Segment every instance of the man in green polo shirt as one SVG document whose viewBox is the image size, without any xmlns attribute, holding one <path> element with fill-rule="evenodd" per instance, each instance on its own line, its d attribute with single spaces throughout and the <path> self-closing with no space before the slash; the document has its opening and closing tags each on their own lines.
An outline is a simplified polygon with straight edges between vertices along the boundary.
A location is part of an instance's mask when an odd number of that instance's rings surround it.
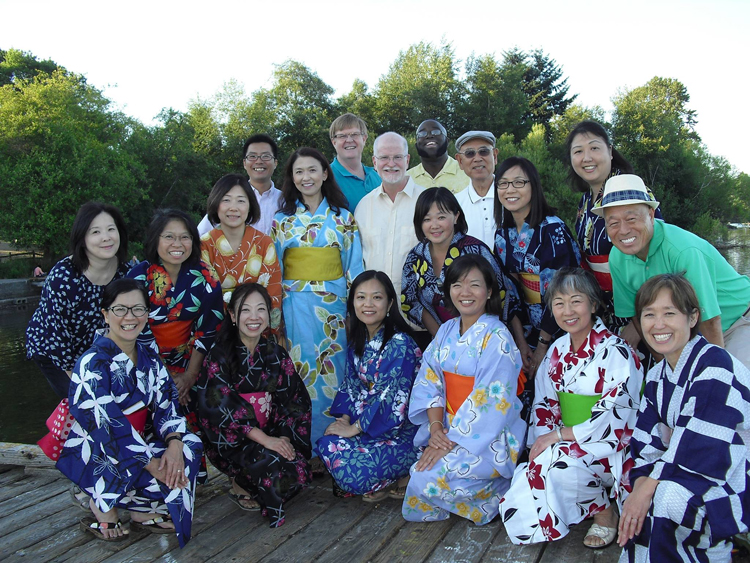
<svg viewBox="0 0 750 563">
<path fill-rule="evenodd" d="M 353 214 L 359 202 L 362 198 L 381 184 L 380 177 L 373 167 L 365 166 L 362 162 L 362 155 L 368 136 L 368 131 L 365 121 L 350 112 L 340 116 L 333 121 L 329 130 L 331 141 L 336 152 L 336 156 L 331 164 L 334 177 L 349 203 L 349 211 Z"/>
<path fill-rule="evenodd" d="M 635 294 L 646 280 L 658 274 L 683 272 L 694 287 L 698 296 L 701 310 L 700 332 L 709 342 L 724 347 L 746 365 L 750 366 L 750 278 L 737 273 L 732 267 L 710 243 L 692 233 L 654 218 L 654 209 L 659 206 L 638 175 L 622 174 L 607 180 L 601 204 L 591 211 L 604 217 L 608 235 L 614 246 L 611 251 L 609 261 L 613 284 L 615 314 L 624 317 L 635 317 Z M 639 341 L 636 318 L 624 329 L 623 336 L 635 347 Z"/>
</svg>

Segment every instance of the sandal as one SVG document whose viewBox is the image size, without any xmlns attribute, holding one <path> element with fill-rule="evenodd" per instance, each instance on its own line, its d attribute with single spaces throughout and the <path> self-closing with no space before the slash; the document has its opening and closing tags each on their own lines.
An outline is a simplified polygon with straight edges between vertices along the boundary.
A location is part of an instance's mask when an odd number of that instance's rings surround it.
<svg viewBox="0 0 750 563">
<path fill-rule="evenodd" d="M 90 498 L 81 488 L 74 484 L 69 490 L 70 497 L 73 504 L 82 510 L 88 513 L 90 510 L 89 502 Z M 83 498 L 79 497 L 79 495 L 85 495 Z"/>
<path fill-rule="evenodd" d="M 602 549 L 607 547 L 613 543 L 617 535 L 617 526 L 611 527 L 601 526 L 593 523 L 587 532 L 583 542 L 584 546 L 590 549 Z M 590 545 L 586 543 L 586 538 L 591 536 L 598 537 L 604 541 L 604 543 L 600 545 Z"/>
<path fill-rule="evenodd" d="M 260 506 L 254 498 L 249 495 L 234 493 L 231 489 L 228 493 L 231 500 L 241 509 L 247 511 L 260 511 Z M 242 503 L 251 503 L 250 507 Z"/>
<path fill-rule="evenodd" d="M 365 493 L 362 497 L 362 501 L 369 503 L 375 503 L 379 502 L 383 500 L 389 496 L 388 491 L 384 490 L 380 490 L 373 492 Z"/>
<path fill-rule="evenodd" d="M 138 530 L 143 530 L 155 534 L 171 534 L 176 533 L 176 529 L 165 527 L 158 525 L 164 523 L 171 522 L 171 517 L 167 515 L 165 516 L 160 516 L 141 522 L 136 521 L 131 519 L 131 529 Z"/>
<path fill-rule="evenodd" d="M 407 486 L 398 486 L 388 491 L 388 496 L 393 499 L 400 500 L 404 500 L 406 494 Z"/>
<path fill-rule="evenodd" d="M 120 520 L 116 522 L 99 522 L 94 516 L 91 516 L 80 519 L 80 529 L 85 532 L 91 533 L 98 539 L 102 540 L 102 541 L 115 542 L 123 541 L 128 539 L 129 530 L 124 529 Z M 123 529 L 123 535 L 111 537 L 105 537 L 101 531 L 104 529 Z"/>
</svg>

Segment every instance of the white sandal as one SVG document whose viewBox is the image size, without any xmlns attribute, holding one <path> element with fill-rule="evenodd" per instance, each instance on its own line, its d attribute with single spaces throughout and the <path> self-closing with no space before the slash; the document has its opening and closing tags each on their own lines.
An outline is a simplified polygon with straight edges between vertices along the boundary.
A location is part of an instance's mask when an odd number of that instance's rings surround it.
<svg viewBox="0 0 750 563">
<path fill-rule="evenodd" d="M 601 526 L 595 523 L 593 523 L 587 532 L 583 542 L 584 546 L 590 549 L 602 549 L 612 544 L 617 536 L 617 526 L 611 527 Z M 605 542 L 600 545 L 590 545 L 586 543 L 586 538 L 591 536 L 595 536 L 601 539 Z"/>
</svg>

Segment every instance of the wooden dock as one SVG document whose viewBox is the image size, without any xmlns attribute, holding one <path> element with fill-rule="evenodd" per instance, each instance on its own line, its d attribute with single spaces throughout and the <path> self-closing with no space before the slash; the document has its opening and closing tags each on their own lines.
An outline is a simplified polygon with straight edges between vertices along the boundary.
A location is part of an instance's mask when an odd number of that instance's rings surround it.
<svg viewBox="0 0 750 563">
<path fill-rule="evenodd" d="M 34 563 L 71 561 L 91 563 L 140 562 L 303 562 L 350 563 L 354 562 L 569 563 L 615 563 L 621 551 L 615 546 L 597 551 L 584 548 L 581 543 L 589 523 L 576 526 L 569 536 L 558 542 L 521 547 L 511 544 L 499 520 L 480 527 L 454 515 L 449 521 L 433 523 L 412 523 L 402 520 L 400 501 L 388 499 L 378 504 L 368 504 L 357 498 L 338 499 L 332 495 L 329 479 L 317 478 L 309 488 L 288 503 L 286 525 L 271 530 L 259 512 L 243 512 L 227 497 L 228 479 L 212 470 L 208 484 L 197 495 L 192 539 L 184 549 L 180 549 L 173 535 L 132 534 L 127 541 L 115 543 L 99 541 L 79 529 L 78 522 L 86 513 L 73 505 L 68 494 L 70 483 L 57 471 L 35 455 L 33 448 L 26 446 L 26 465 L 0 465 L 0 561 Z M 736 557 L 734 563 L 747 563 L 750 558 Z M 9 457 L 0 453 L 0 463 L 6 463 Z M 121 512 L 124 523 L 128 518 L 128 512 Z"/>
</svg>

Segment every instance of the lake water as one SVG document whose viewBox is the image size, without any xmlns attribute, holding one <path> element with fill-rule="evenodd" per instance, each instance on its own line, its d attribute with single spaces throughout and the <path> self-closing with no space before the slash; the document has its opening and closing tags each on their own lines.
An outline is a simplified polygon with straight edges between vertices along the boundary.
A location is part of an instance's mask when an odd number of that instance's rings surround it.
<svg viewBox="0 0 750 563">
<path fill-rule="evenodd" d="M 0 313 L 0 398 L 0 442 L 36 443 L 46 432 L 45 421 L 59 401 L 34 363 L 25 359 L 25 350 L 24 337 L 26 327 L 36 307 L 35 305 L 25 305 L 14 311 Z M 750 245 L 722 250 L 722 253 L 737 271 L 750 276 Z M 730 235 L 730 240 L 750 240 L 750 232 L 733 231 Z"/>
</svg>

